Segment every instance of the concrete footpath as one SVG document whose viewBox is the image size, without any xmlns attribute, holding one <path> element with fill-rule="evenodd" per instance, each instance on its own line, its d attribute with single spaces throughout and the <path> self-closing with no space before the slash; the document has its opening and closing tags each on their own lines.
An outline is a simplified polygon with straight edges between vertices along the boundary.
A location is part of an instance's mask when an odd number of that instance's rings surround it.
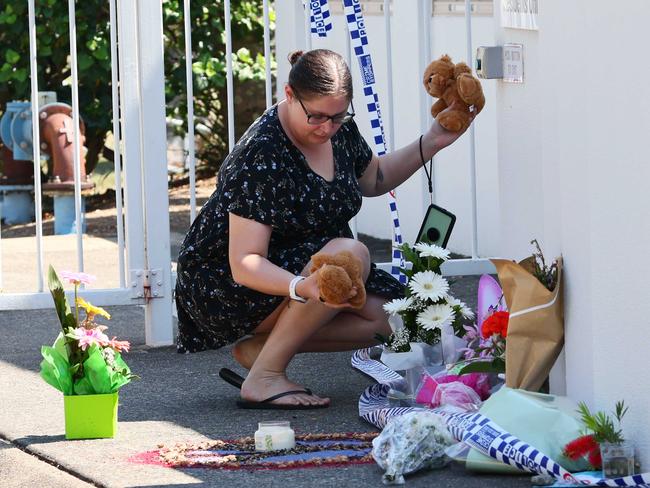
<svg viewBox="0 0 650 488">
<path fill-rule="evenodd" d="M 159 444 L 220 438 L 234 438 L 252 435 L 260 420 L 289 420 L 297 433 L 372 431 L 373 427 L 358 418 L 357 404 L 359 396 L 371 380 L 350 367 L 350 353 L 307 354 L 297 356 L 290 368 L 290 376 L 317 392 L 331 397 L 332 406 L 325 410 L 286 412 L 238 410 L 235 404 L 238 391 L 218 378 L 218 369 L 225 366 L 241 371 L 233 362 L 228 348 L 191 355 L 180 355 L 171 347 L 150 349 L 144 346 L 144 314 L 141 307 L 108 307 L 112 317 L 107 334 L 131 341 L 134 349 L 125 356 L 133 371 L 143 378 L 124 387 L 120 394 L 118 435 L 113 439 L 65 441 L 62 395 L 39 378 L 40 346 L 51 343 L 59 331 L 54 310 L 0 312 L 0 483 L 0 487 L 67 487 L 90 486 L 123 487 L 181 486 L 198 484 L 231 488 L 257 486 L 270 487 L 352 486 L 360 487 L 381 487 L 381 469 L 375 465 L 290 470 L 240 471 L 221 471 L 213 469 L 174 469 L 128 462 L 132 455 L 156 449 Z M 530 486 L 530 476 L 481 476 L 467 473 L 461 465 L 455 465 L 441 471 L 423 472 L 407 478 L 407 485 L 415 487 L 519 487 Z M 451 285 L 454 295 L 475 306 L 476 278 L 464 278 Z"/>
</svg>

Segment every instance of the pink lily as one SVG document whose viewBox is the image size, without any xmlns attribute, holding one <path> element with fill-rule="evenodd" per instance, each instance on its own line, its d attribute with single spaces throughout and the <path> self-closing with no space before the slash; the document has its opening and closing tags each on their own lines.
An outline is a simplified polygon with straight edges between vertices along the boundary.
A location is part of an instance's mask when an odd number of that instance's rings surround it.
<svg viewBox="0 0 650 488">
<path fill-rule="evenodd" d="M 457 351 L 463 353 L 464 360 L 465 359 L 472 359 L 475 357 L 476 353 L 474 350 L 468 347 L 464 347 L 466 348 L 461 348 Z"/>
<path fill-rule="evenodd" d="M 478 327 L 475 323 L 471 325 L 463 325 L 463 328 L 466 332 L 463 338 L 465 341 L 470 342 L 479 336 Z"/>
</svg>

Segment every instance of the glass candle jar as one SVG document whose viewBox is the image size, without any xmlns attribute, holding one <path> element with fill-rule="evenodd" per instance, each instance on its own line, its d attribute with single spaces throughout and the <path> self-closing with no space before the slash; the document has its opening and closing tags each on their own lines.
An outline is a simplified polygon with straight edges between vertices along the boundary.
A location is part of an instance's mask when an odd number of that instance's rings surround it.
<svg viewBox="0 0 650 488">
<path fill-rule="evenodd" d="M 635 460 L 634 453 L 634 446 L 630 443 L 613 444 L 602 442 L 600 446 L 602 460 L 603 478 L 615 478 L 628 476 L 634 474 L 634 464 Z"/>
<path fill-rule="evenodd" d="M 258 429 L 254 435 L 256 451 L 274 451 L 278 450 L 291 449 L 295 447 L 295 435 L 290 426 L 290 422 L 286 421 L 267 421 L 258 423 Z"/>
</svg>

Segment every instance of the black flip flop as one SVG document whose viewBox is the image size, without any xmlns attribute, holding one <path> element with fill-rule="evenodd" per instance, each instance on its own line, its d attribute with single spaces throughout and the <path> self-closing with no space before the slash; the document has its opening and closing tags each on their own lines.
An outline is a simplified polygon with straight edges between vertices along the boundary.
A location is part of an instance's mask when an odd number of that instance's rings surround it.
<svg viewBox="0 0 650 488">
<path fill-rule="evenodd" d="M 243 377 L 231 370 L 227 368 L 222 368 L 219 372 L 219 376 L 225 381 L 235 387 L 241 389 L 244 379 Z"/>
<path fill-rule="evenodd" d="M 244 409 L 257 409 L 280 410 L 309 410 L 313 409 L 328 408 L 327 404 L 320 405 L 288 404 L 275 404 L 270 402 L 286 396 L 303 393 L 308 395 L 312 395 L 311 390 L 307 389 L 301 390 L 295 390 L 283 392 L 270 397 L 262 401 L 258 402 L 243 400 L 237 401 L 237 407 Z"/>
</svg>

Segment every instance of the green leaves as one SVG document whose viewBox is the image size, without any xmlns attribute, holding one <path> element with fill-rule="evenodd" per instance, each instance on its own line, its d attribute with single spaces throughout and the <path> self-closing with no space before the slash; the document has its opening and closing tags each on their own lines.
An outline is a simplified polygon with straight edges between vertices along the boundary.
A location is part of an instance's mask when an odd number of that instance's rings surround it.
<svg viewBox="0 0 650 488">
<path fill-rule="evenodd" d="M 111 365 L 106 359 L 100 347 L 96 345 L 92 345 L 88 350 L 88 357 L 83 364 L 83 377 L 74 382 L 74 394 L 80 395 L 91 394 L 103 394 L 116 392 L 123 386 L 127 384 L 133 379 L 138 377 L 130 372 L 128 365 L 124 362 L 119 353 L 115 353 L 114 358 Z"/>
<path fill-rule="evenodd" d="M 227 129 L 225 113 L 226 87 L 224 4 L 222 0 L 212 2 L 192 2 L 189 15 L 192 28 L 192 40 L 194 84 L 194 111 L 197 120 L 209 129 L 200 136 L 202 143 L 197 149 L 197 160 L 201 166 L 209 167 L 211 173 L 217 170 L 226 154 Z M 261 1 L 231 0 L 233 54 L 232 59 L 234 83 L 235 106 L 237 111 L 235 132 L 237 137 L 265 109 L 264 94 L 263 22 Z M 167 79 L 166 88 L 168 115 L 186 121 L 188 100 L 184 95 L 186 88 L 185 68 L 184 25 L 185 14 L 181 0 L 168 0 L 163 3 L 163 16 L 165 47 L 165 70 Z M 184 128 L 177 128 L 178 134 L 183 136 Z"/>
<path fill-rule="evenodd" d="M 95 393 L 101 394 L 106 393 L 111 393 L 111 380 L 108 368 L 98 345 L 93 345 L 89 348 L 88 357 L 83 366 L 86 379 L 87 378 Z"/>
<path fill-rule="evenodd" d="M 44 358 L 40 365 L 40 376 L 49 384 L 60 391 L 65 395 L 73 394 L 72 376 L 69 371 L 69 365 L 65 357 L 57 351 L 54 347 L 46 346 L 42 346 L 41 353 Z"/>
<path fill-rule="evenodd" d="M 90 68 L 90 67 L 94 65 L 95 61 L 93 57 L 89 55 L 84 53 L 80 53 L 78 56 L 78 64 L 79 70 L 86 70 Z"/>
<path fill-rule="evenodd" d="M 0 12 L 0 25 L 4 24 L 11 25 L 15 23 L 17 19 L 17 16 L 11 4 L 7 4 L 4 11 Z"/>
<path fill-rule="evenodd" d="M 461 369 L 458 373 L 460 375 L 472 373 L 505 373 L 505 361 L 501 358 L 495 358 L 490 361 L 475 361 L 468 364 Z"/>
<path fill-rule="evenodd" d="M 48 284 L 54 303 L 56 312 L 60 322 L 63 334 L 67 333 L 69 328 L 76 329 L 76 322 L 66 298 L 63 286 L 54 268 L 50 265 L 48 271 Z"/>
<path fill-rule="evenodd" d="M 5 59 L 8 63 L 13 64 L 17 63 L 20 58 L 20 56 L 17 52 L 12 49 L 8 49 L 5 53 Z"/>
<path fill-rule="evenodd" d="M 203 139 L 197 148 L 197 163 L 216 171 L 226 154 L 227 126 L 224 110 L 225 84 L 224 1 L 216 0 L 212 2 L 191 2 L 189 18 L 192 28 L 193 71 L 195 75 L 194 107 L 196 119 L 208 128 L 207 132 L 196 137 Z M 94 168 L 108 132 L 112 130 L 110 31 L 108 2 L 77 2 L 76 20 L 77 24 L 79 103 L 86 126 L 87 168 Z M 263 21 L 261 0 L 231 0 L 233 50 L 233 63 L 237 116 L 236 134 L 240 134 L 265 109 L 264 94 Z M 70 104 L 70 43 L 67 11 L 55 0 L 39 0 L 36 4 L 36 22 L 38 57 L 37 70 L 40 90 L 56 92 L 59 101 Z M 29 39 L 27 20 L 27 2 L 23 0 L 1 0 L 0 5 L 0 108 L 11 100 L 30 99 Z M 184 26 L 185 14 L 182 0 L 166 0 L 162 3 L 167 107 L 167 116 L 186 120 L 187 110 L 185 67 Z M 274 30 L 275 13 L 271 11 L 271 29 Z M 276 70 L 273 60 L 270 68 Z M 185 128 L 177 128 L 180 134 Z"/>
<path fill-rule="evenodd" d="M 616 405 L 615 417 L 618 423 L 619 429 L 616 428 L 612 419 L 607 413 L 600 411 L 601 412 L 592 413 L 584 402 L 580 402 L 578 406 L 578 412 L 581 416 L 582 422 L 589 431 L 593 432 L 595 440 L 599 443 L 604 442 L 619 444 L 624 441 L 623 435 L 620 426 L 621 420 L 628 410 L 624 405 L 624 401 L 619 401 Z"/>
<path fill-rule="evenodd" d="M 132 374 L 128 365 L 124 362 L 119 353 L 116 353 L 114 361 L 115 365 L 111 368 L 111 392 L 117 391 L 123 386 L 128 383 L 133 379 L 139 379 L 139 376 Z"/>
</svg>

